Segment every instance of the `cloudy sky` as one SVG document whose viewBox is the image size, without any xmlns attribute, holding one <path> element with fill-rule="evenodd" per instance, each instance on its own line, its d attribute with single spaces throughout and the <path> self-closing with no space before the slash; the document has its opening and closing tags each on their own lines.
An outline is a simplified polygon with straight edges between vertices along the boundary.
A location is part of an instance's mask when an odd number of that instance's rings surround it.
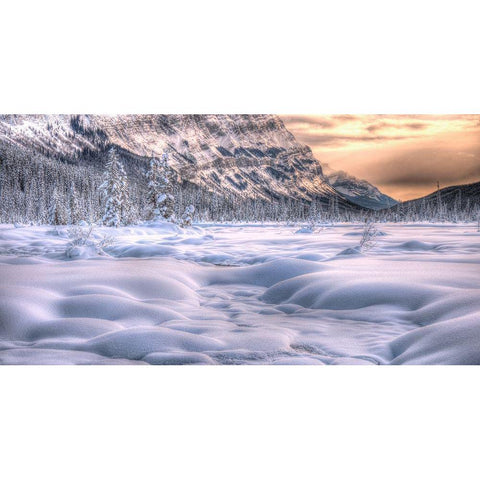
<svg viewBox="0 0 480 480">
<path fill-rule="evenodd" d="M 367 180 L 395 199 L 406 200 L 425 195 L 436 189 L 436 181 L 440 182 L 441 187 L 458 184 L 480 181 L 480 115 L 281 115 L 285 124 L 298 140 L 310 146 L 318 160 L 336 170 L 344 170 L 353 175 Z"/>
</svg>

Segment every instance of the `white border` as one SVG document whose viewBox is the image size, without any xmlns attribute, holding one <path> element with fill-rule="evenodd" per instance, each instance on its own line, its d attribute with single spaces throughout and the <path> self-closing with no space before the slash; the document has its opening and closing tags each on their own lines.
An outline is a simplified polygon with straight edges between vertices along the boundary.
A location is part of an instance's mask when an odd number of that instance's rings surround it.
<svg viewBox="0 0 480 480">
<path fill-rule="evenodd" d="M 2 433 L 0 440 L 2 471 L 7 479 L 36 478 L 81 480 L 95 478 L 242 479 L 290 479 L 294 478 L 363 479 L 472 479 L 478 476 L 477 432 L 480 426 L 480 418 L 477 413 L 480 384 L 471 380 L 478 376 L 478 367 L 294 367 L 4 367 L 0 372 L 2 380 Z"/>
<path fill-rule="evenodd" d="M 166 2 L 135 0 L 66 2 L 58 0 L 30 1 L 18 0 L 2 5 L 0 97 L 0 113 L 480 113 L 477 1 L 281 1 L 186 1 Z M 470 479 L 478 476 L 477 448 L 479 383 L 477 368 L 249 367 L 151 368 L 135 367 L 0 367 L 0 395 L 2 474 L 6 479 L 88 479 L 92 478 L 241 479 L 323 478 L 332 479 Z"/>
<path fill-rule="evenodd" d="M 162 2 L 145 0 L 127 1 L 87 0 L 70 5 L 63 0 L 18 0 L 2 5 L 0 103 L 2 113 L 310 113 L 480 113 L 478 45 L 478 2 L 465 0 L 450 1 L 410 0 L 395 2 L 380 0 L 293 1 L 245 0 L 235 3 L 216 0 Z"/>
</svg>

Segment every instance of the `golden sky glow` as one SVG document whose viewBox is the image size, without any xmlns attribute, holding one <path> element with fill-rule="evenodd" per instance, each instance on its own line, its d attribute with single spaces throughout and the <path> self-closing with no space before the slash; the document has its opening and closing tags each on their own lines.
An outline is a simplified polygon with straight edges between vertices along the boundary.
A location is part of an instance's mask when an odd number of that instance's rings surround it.
<svg viewBox="0 0 480 480">
<path fill-rule="evenodd" d="M 310 146 L 318 160 L 336 170 L 344 170 L 353 175 L 367 180 L 395 199 L 406 200 L 419 197 L 432 192 L 436 187 L 437 180 L 444 186 L 480 181 L 480 115 L 282 115 L 282 119 L 287 127 L 300 141 Z"/>
</svg>

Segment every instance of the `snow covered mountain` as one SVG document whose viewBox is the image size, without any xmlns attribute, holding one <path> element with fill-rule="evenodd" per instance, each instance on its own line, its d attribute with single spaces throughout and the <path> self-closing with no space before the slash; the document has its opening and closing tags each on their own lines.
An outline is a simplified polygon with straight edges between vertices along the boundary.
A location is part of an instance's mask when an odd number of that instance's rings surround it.
<svg viewBox="0 0 480 480">
<path fill-rule="evenodd" d="M 182 179 L 212 191 L 247 198 L 272 199 L 289 198 L 310 200 L 314 198 L 327 202 L 333 199 L 342 207 L 355 209 L 357 205 L 370 208 L 379 208 L 387 204 L 389 199 L 368 183 L 345 174 L 326 177 L 319 162 L 314 157 L 310 148 L 298 142 L 286 128 L 280 118 L 273 115 L 29 115 L 0 115 L 0 143 L 7 143 L 20 146 L 63 161 L 81 164 L 85 158 L 100 157 L 110 145 L 115 145 L 128 158 L 134 157 L 136 161 L 144 161 L 153 154 L 159 156 L 166 150 L 170 152 L 170 163 Z"/>
<path fill-rule="evenodd" d="M 376 210 L 390 207 L 396 205 L 398 202 L 392 198 L 382 193 L 379 189 L 368 182 L 357 178 L 343 171 L 338 171 L 332 170 L 328 164 L 323 164 L 323 172 L 328 182 L 338 192 L 346 198 L 356 204 L 363 207 Z"/>
</svg>

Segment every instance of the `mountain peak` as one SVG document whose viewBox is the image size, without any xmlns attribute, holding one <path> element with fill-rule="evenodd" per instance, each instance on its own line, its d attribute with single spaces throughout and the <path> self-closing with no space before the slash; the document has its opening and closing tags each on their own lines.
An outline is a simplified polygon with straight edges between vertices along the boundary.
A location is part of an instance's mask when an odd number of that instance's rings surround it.
<svg viewBox="0 0 480 480">
<path fill-rule="evenodd" d="M 360 179 L 342 170 L 337 171 L 332 169 L 329 164 L 324 164 L 323 169 L 324 175 L 331 186 L 338 192 L 346 198 L 360 206 L 376 210 L 393 206 L 397 204 L 397 201 L 383 193 L 376 187 L 365 180 Z"/>
</svg>

